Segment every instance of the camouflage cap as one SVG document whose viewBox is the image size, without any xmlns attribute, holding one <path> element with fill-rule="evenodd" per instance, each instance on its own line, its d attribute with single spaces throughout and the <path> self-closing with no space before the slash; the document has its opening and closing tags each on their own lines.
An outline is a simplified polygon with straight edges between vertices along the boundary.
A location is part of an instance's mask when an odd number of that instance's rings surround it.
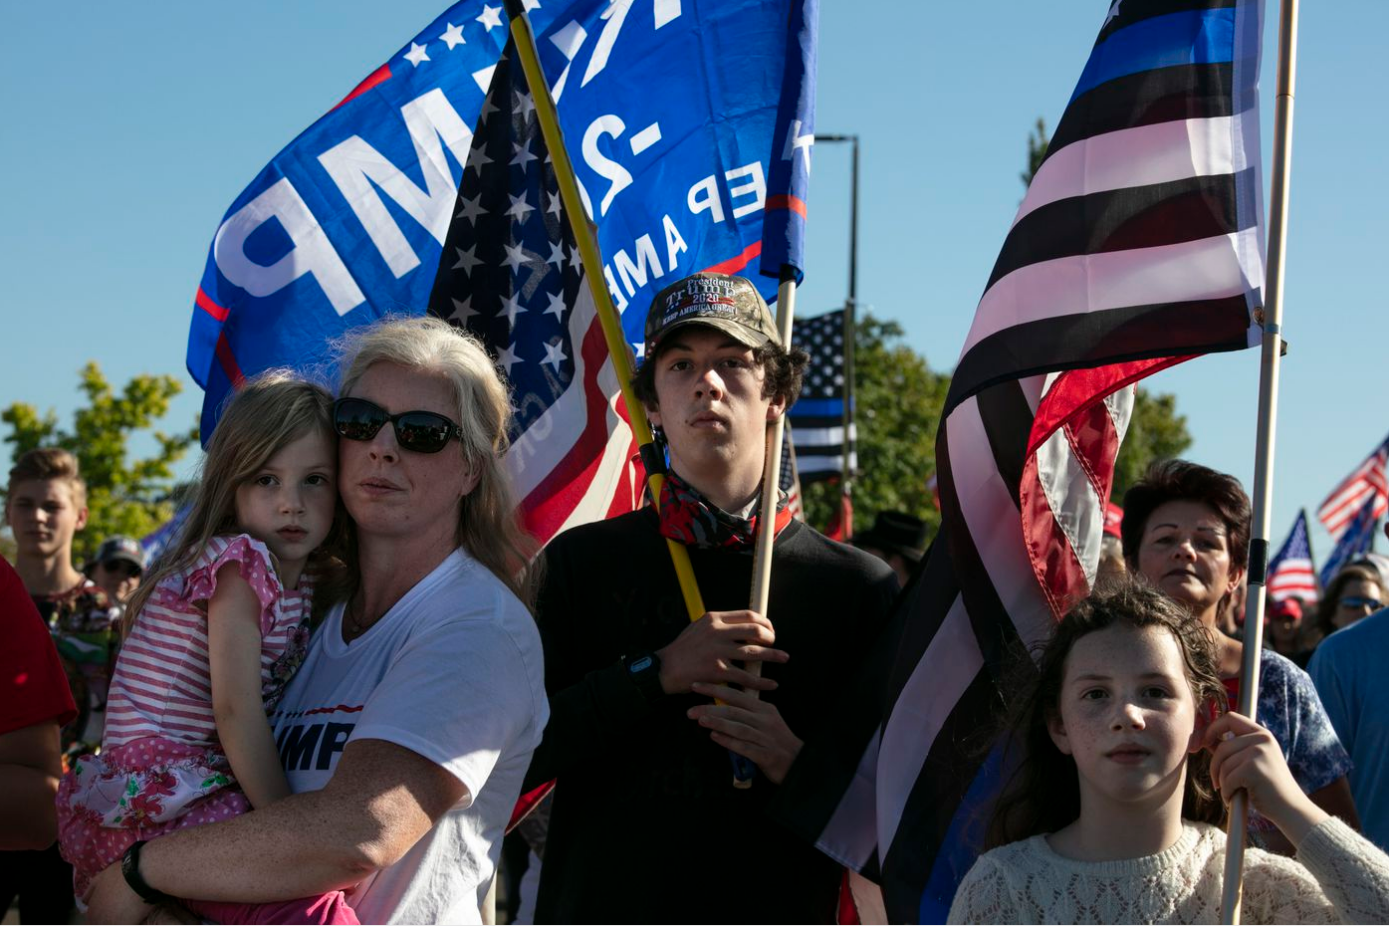
<svg viewBox="0 0 1389 926">
<path fill-rule="evenodd" d="M 657 343 L 678 328 L 693 324 L 705 325 L 726 333 L 748 347 L 757 348 L 769 342 L 781 343 L 775 322 L 766 303 L 751 281 L 742 277 L 712 272 L 701 272 L 684 278 L 662 289 L 654 298 L 647 317 L 645 329 L 645 356 L 653 356 Z"/>
</svg>

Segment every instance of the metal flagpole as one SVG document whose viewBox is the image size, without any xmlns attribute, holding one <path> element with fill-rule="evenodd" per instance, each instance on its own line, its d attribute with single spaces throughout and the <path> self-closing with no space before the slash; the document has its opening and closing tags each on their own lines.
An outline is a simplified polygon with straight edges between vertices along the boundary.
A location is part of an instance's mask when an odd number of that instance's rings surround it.
<svg viewBox="0 0 1389 926">
<path fill-rule="evenodd" d="M 763 483 L 758 515 L 750 605 L 750 609 L 767 617 L 773 551 L 776 532 L 775 525 L 779 492 L 782 448 L 784 440 L 786 409 L 768 428 Z M 782 347 L 790 349 L 794 317 L 794 306 L 797 287 L 794 268 L 784 264 L 781 269 L 777 303 L 777 325 Z M 734 788 L 745 789 L 751 787 L 753 777 L 751 764 L 735 762 Z M 760 676 L 762 663 L 755 661 L 746 664 L 745 669 L 754 676 Z M 746 692 L 756 699 L 760 693 L 754 689 Z"/>
<path fill-rule="evenodd" d="M 664 459 L 656 445 L 644 408 L 632 390 L 632 364 L 620 317 L 603 282 L 602 264 L 594 227 L 583 208 L 573 170 L 563 139 L 554 103 L 535 51 L 534 38 L 520 0 L 506 0 L 511 34 L 536 107 L 537 118 L 550 154 L 567 219 L 579 249 L 585 277 L 595 304 L 607 346 L 629 415 L 632 429 L 639 445 L 653 502 L 658 502 L 664 481 Z M 687 549 L 675 540 L 666 540 L 690 621 L 698 620 L 705 612 Z"/>
<path fill-rule="evenodd" d="M 1249 565 L 1247 608 L 1238 712 L 1255 720 L 1266 596 L 1266 580 L 1281 343 L 1281 325 L 1289 174 L 1290 170 L 1295 79 L 1298 0 L 1281 0 L 1275 127 L 1273 149 L 1265 303 L 1256 317 L 1262 324 L 1263 336 Z M 1244 852 L 1248 823 L 1248 794 L 1241 789 L 1231 800 L 1221 912 L 1223 924 L 1240 923 Z"/>
<path fill-rule="evenodd" d="M 845 306 L 842 332 L 843 342 L 843 374 L 844 378 L 842 422 L 843 450 L 841 469 L 841 493 L 843 497 L 851 497 L 853 474 L 852 464 L 853 444 L 851 437 L 853 424 L 854 376 L 857 300 L 856 295 L 858 235 L 859 153 L 859 136 L 855 134 L 824 134 L 816 133 L 816 142 L 851 142 L 851 201 L 848 294 Z M 852 537 L 853 527 L 851 518 L 841 525 L 841 536 L 846 541 Z M 842 498 L 840 508 L 842 519 L 844 506 Z"/>
<path fill-rule="evenodd" d="M 843 430 L 842 491 L 843 499 L 852 499 L 853 467 L 854 381 L 857 295 L 858 205 L 859 181 L 859 139 L 856 134 L 849 137 L 852 143 L 852 166 L 849 283 L 843 326 L 844 388 Z M 842 523 L 841 538 L 847 542 L 853 535 L 852 517 L 846 514 L 841 516 Z M 841 510 L 848 507 L 841 499 Z"/>
</svg>

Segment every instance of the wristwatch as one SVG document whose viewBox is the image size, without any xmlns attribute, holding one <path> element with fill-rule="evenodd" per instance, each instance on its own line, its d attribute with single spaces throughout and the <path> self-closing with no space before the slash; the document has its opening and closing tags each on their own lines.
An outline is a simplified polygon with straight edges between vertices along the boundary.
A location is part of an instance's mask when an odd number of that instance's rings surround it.
<svg viewBox="0 0 1389 926">
<path fill-rule="evenodd" d="M 658 656 L 650 651 L 623 658 L 623 664 L 627 671 L 629 677 L 642 693 L 648 702 L 653 702 L 665 696 L 660 679 L 661 664 Z"/>
<path fill-rule="evenodd" d="M 142 900 L 151 905 L 159 905 L 173 899 L 170 896 L 153 888 L 144 880 L 139 871 L 139 862 L 141 849 L 146 844 L 146 840 L 137 840 L 126 850 L 121 862 L 121 870 L 127 884 Z"/>
</svg>

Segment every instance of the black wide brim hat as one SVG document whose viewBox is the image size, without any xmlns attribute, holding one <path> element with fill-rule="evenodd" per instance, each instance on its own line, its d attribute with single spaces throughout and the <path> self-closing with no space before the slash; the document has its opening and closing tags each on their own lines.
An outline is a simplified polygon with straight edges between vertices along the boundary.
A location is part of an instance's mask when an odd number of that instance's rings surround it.
<svg viewBox="0 0 1389 926">
<path fill-rule="evenodd" d="M 869 547 L 899 555 L 913 563 L 919 562 L 923 555 L 926 542 L 927 526 L 923 520 L 904 512 L 889 511 L 877 513 L 872 528 L 852 536 L 852 543 L 859 547 Z"/>
</svg>

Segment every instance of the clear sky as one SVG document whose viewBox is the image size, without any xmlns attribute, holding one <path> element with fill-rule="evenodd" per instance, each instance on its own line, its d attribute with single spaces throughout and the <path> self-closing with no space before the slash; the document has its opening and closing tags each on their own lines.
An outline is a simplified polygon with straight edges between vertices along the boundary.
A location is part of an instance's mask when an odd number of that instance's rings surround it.
<svg viewBox="0 0 1389 926">
<path fill-rule="evenodd" d="M 248 0 L 218 4 L 147 0 L 132 4 L 9 4 L 0 36 L 4 144 L 0 146 L 0 313 L 0 406 L 18 400 L 57 410 L 66 422 L 78 401 L 77 370 L 93 358 L 118 385 L 138 372 L 176 373 L 188 387 L 166 422 L 170 428 L 193 424 L 202 398 L 182 366 L 192 300 L 213 234 L 231 201 L 273 155 L 448 5 L 424 0 Z M 1055 126 L 1103 19 L 1110 0 L 947 2 L 940 0 L 822 0 L 817 128 L 862 137 L 859 297 L 875 314 L 901 322 L 911 344 L 938 369 L 952 368 L 987 277 L 1021 196 L 1026 137 L 1038 115 Z M 1291 348 L 1283 368 L 1272 534 L 1280 543 L 1299 507 L 1314 506 L 1389 430 L 1379 405 L 1389 324 L 1377 274 L 1387 260 L 1389 108 L 1383 101 L 1382 41 L 1389 32 L 1389 2 L 1346 0 L 1336 4 L 1303 3 L 1284 322 Z M 1252 480 L 1259 355 L 1246 352 L 1199 359 L 1149 380 L 1150 389 L 1173 392 L 1195 440 L 1189 457 Z M 843 303 L 848 275 L 848 147 L 822 144 L 816 152 L 810 204 L 809 272 L 797 309 L 810 315 Z M 1265 161 L 1271 146 L 1277 10 L 1267 11 L 1263 88 Z M 1320 559 L 1331 550 L 1327 536 L 1314 527 L 1313 548 Z"/>
</svg>

